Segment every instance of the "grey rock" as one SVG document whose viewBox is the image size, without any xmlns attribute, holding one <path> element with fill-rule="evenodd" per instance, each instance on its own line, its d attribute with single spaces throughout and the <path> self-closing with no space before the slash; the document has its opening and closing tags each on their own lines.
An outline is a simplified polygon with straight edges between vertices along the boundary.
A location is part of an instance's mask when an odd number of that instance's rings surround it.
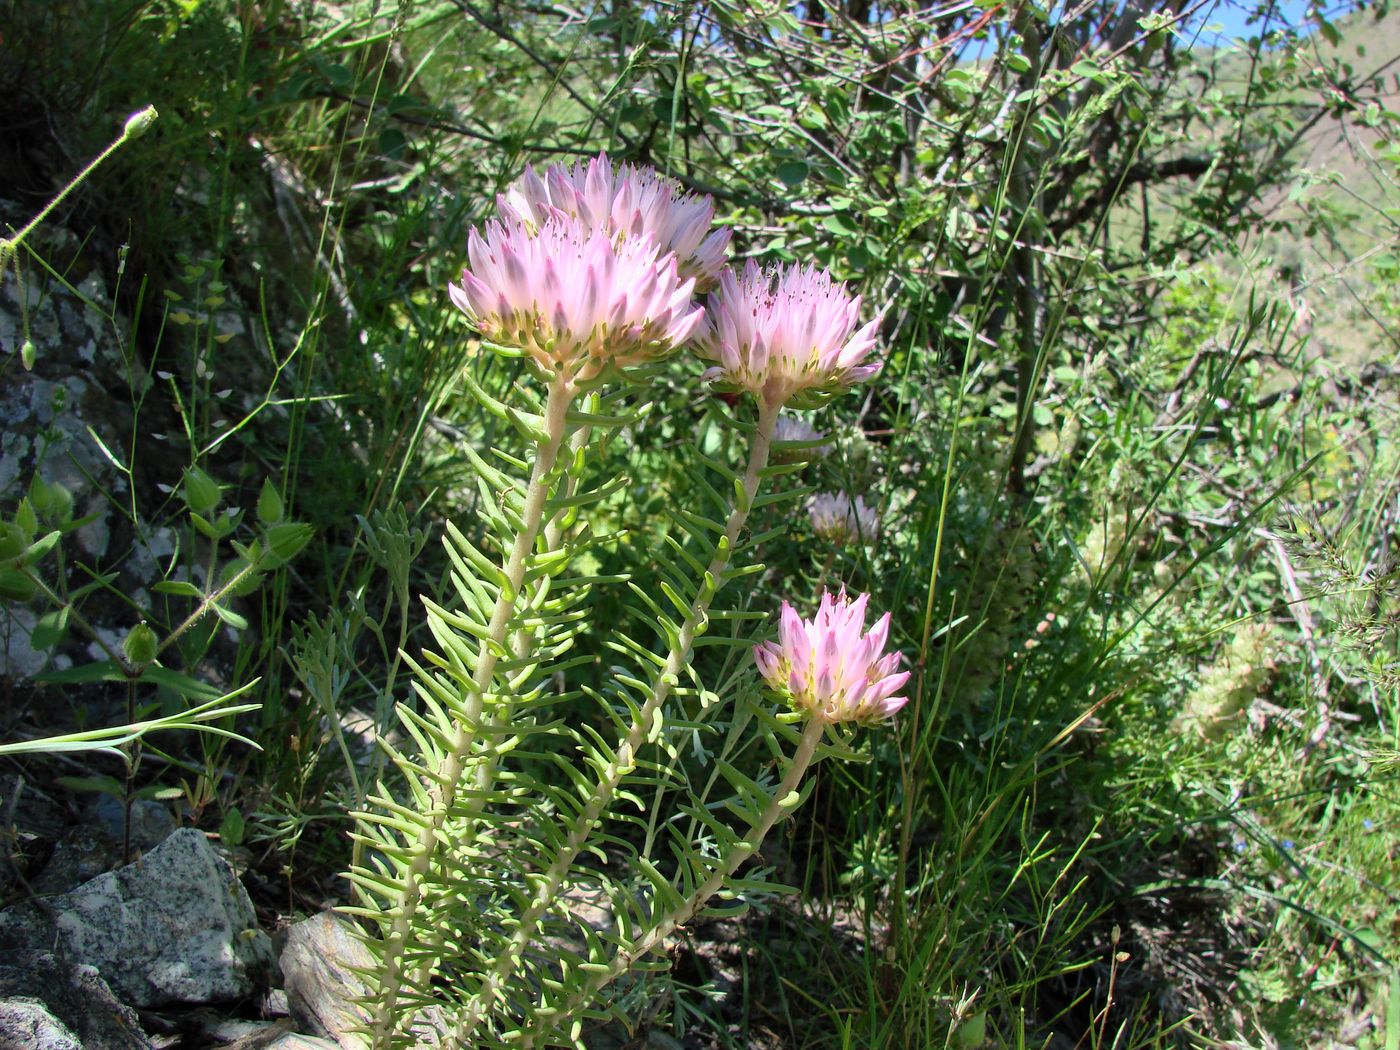
<svg viewBox="0 0 1400 1050">
<path fill-rule="evenodd" d="M 375 963 L 368 950 L 346 923 L 329 911 L 293 925 L 289 930 L 280 961 L 290 1014 L 298 1028 L 335 1040 L 342 1047 L 359 1047 L 362 1041 L 353 1033 L 369 1019 L 369 1013 L 355 1002 L 368 991 L 365 983 L 352 968 L 370 968 Z"/>
<path fill-rule="evenodd" d="M 124 806 L 122 800 L 106 793 L 97 795 L 87 808 L 84 823 L 70 830 L 55 846 L 51 857 L 40 875 L 31 882 L 34 892 L 43 895 L 64 893 L 120 865 L 123 858 L 123 836 Z M 153 849 L 175 830 L 175 822 L 167 806 L 153 800 L 138 800 L 133 803 L 131 810 L 130 846 L 133 856 Z"/>
<path fill-rule="evenodd" d="M 86 1050 L 148 1050 L 150 1044 L 134 1011 L 117 1000 L 100 974 L 91 966 L 68 966 L 47 951 L 17 951 L 0 955 L 0 998 L 41 1000 L 50 1014 L 79 1039 Z"/>
<path fill-rule="evenodd" d="M 84 824 L 72 829 L 54 846 L 52 855 L 40 874 L 31 881 L 33 892 L 43 896 L 65 893 L 118 866 L 122 860 L 120 843 L 114 843 L 98 829 Z"/>
<path fill-rule="evenodd" d="M 30 998 L 0 999 L 0 1050 L 84 1050 L 83 1046 L 68 1028 L 55 1018 L 40 1001 Z"/>
<path fill-rule="evenodd" d="M 301 1034 L 291 1030 L 283 1023 L 273 1023 L 259 1026 L 257 1030 L 224 1045 L 224 1050 L 340 1050 L 338 1044 L 328 1039 Z"/>
<path fill-rule="evenodd" d="M 234 1018 L 215 1018 L 201 1025 L 200 1034 L 205 1042 L 223 1044 L 236 1043 L 250 1036 L 262 1035 L 272 1026 L 267 1022 L 252 1021 Z"/>
<path fill-rule="evenodd" d="M 272 964 L 270 941 L 258 928 L 250 899 L 229 865 L 212 850 L 203 834 L 193 829 L 180 829 L 138 861 L 98 877 L 68 893 L 48 898 L 41 909 L 29 902 L 0 912 L 0 946 L 20 948 L 49 946 L 56 939 L 66 959 L 95 966 L 123 1001 L 138 1007 L 224 1001 L 247 996 Z"/>
<path fill-rule="evenodd" d="M 339 1045 L 331 1040 L 296 1032 L 290 1021 L 254 1021 L 214 1018 L 200 1027 L 200 1045 L 212 1047 L 218 1045 L 227 1050 L 340 1050 Z M 364 1050 L 362 1043 L 357 1050 Z"/>
<path fill-rule="evenodd" d="M 108 448 L 120 448 L 130 432 L 131 414 L 125 399 L 112 397 L 108 389 L 150 381 L 134 370 L 120 348 L 124 319 L 108 320 L 94 305 L 106 307 L 106 294 L 99 279 L 91 278 L 82 283 L 77 294 L 64 285 L 31 273 L 25 283 L 23 301 L 11 273 L 0 284 L 0 355 L 16 355 L 26 333 L 37 349 L 37 363 L 30 373 L 9 362 L 11 380 L 0 393 L 0 419 L 6 427 L 0 459 L 0 477 L 27 483 L 30 471 L 39 466 L 49 480 L 64 484 L 75 497 L 125 490 L 125 479 L 91 438 L 87 428 L 92 425 Z"/>
<path fill-rule="evenodd" d="M 39 621 L 39 615 L 27 607 L 6 603 L 4 614 L 0 616 L 0 627 L 5 628 L 0 633 L 0 671 L 18 679 L 33 677 L 43 671 L 50 661 L 50 655 L 47 651 L 35 648 L 32 643 L 32 635 Z M 0 460 L 0 491 L 14 491 L 13 483 L 5 482 L 3 460 Z"/>
<path fill-rule="evenodd" d="M 165 840 L 177 827 L 168 806 L 154 800 L 146 799 L 133 802 L 130 813 L 130 843 L 133 850 L 149 851 Z M 88 808 L 87 818 L 97 824 L 102 833 L 112 841 L 120 843 L 123 839 L 126 810 L 122 800 L 112 795 L 101 793 L 96 795 Z"/>
<path fill-rule="evenodd" d="M 22 288 L 10 267 L 0 277 L 0 362 L 7 374 L 0 386 L 0 490 L 17 498 L 36 474 L 69 490 L 76 518 L 95 514 L 94 519 L 64 538 L 65 548 L 85 558 L 101 558 L 112 543 L 114 498 L 127 491 L 128 479 L 102 448 L 121 450 L 130 442 L 134 421 L 128 390 L 143 390 L 152 382 L 122 345 L 130 324 L 112 310 L 101 276 L 93 272 L 73 287 L 63 281 L 49 279 L 40 268 L 28 266 Z M 49 665 L 62 666 L 69 654 L 35 649 L 31 643 L 35 617 L 45 610 L 0 603 L 0 673 L 19 679 L 31 677 Z M 37 350 L 33 370 L 25 370 L 18 359 L 26 337 Z M 94 599 L 85 610 L 90 620 L 102 603 Z"/>
</svg>

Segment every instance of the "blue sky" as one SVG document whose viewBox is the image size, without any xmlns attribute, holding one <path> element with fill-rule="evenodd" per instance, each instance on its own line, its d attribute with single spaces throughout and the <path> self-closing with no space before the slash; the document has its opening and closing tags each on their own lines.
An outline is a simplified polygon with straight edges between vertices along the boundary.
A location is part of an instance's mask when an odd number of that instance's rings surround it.
<svg viewBox="0 0 1400 1050">
<path fill-rule="evenodd" d="M 1189 40 L 1199 27 L 1200 34 L 1196 41 L 1198 46 L 1212 47 L 1229 45 L 1236 38 L 1258 34 L 1261 27 L 1260 22 L 1252 26 L 1247 25 L 1248 17 L 1258 5 L 1248 0 L 1216 0 L 1178 30 Z M 1310 5 L 1304 0 L 1277 0 L 1274 25 L 1290 25 L 1301 28 L 1307 25 L 1307 12 Z M 1350 8 L 1351 4 L 1324 4 L 1329 12 Z"/>
<path fill-rule="evenodd" d="M 1199 13 L 1177 25 L 1176 30 L 1184 44 L 1205 48 L 1230 47 L 1238 39 L 1261 33 L 1262 23 L 1248 24 L 1252 13 L 1268 0 L 1213 0 L 1203 7 Z M 1304 35 L 1312 31 L 1317 24 L 1309 18 L 1310 9 L 1317 7 L 1324 11 L 1328 20 L 1336 21 L 1357 8 L 1359 0 L 1273 0 L 1274 13 L 1269 24 L 1274 29 L 1290 26 Z M 965 41 L 958 55 L 965 60 L 979 60 L 996 47 L 995 41 L 985 38 Z M 1075 6 L 1059 0 L 1050 0 L 1051 12 L 1062 13 L 1066 6 Z M 1186 6 L 1194 6 L 1194 0 L 1187 0 Z"/>
</svg>

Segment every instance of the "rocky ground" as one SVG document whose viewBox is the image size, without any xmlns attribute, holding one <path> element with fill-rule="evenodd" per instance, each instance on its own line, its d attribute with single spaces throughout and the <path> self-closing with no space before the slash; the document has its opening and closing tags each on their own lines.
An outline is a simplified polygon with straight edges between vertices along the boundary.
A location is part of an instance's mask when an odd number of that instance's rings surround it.
<svg viewBox="0 0 1400 1050">
<path fill-rule="evenodd" d="M 0 778 L 0 799 L 10 836 L 0 886 L 9 905 L 0 911 L 0 1050 L 165 1050 L 169 1048 L 224 1047 L 233 1050 L 360 1050 L 356 1029 L 365 1017 L 356 1001 L 365 988 L 353 969 L 369 965 L 368 954 L 344 921 L 329 910 L 290 924 L 266 903 L 256 908 L 244 881 L 266 888 L 273 884 L 235 866 L 240 858 L 194 827 L 178 827 L 167 804 L 148 800 L 134 803 L 127 831 L 122 803 L 108 794 L 95 795 L 75 815 L 68 800 L 13 775 Z M 743 985 L 743 932 L 733 924 L 711 924 L 671 952 L 680 977 L 712 987 L 717 1015 L 732 1013 L 749 994 Z M 680 1050 L 721 1046 L 713 1031 L 694 1030 L 681 1039 L 645 1024 L 633 1034 L 614 1027 L 586 1034 L 585 1043 L 595 1050 Z M 783 1045 L 751 1033 L 747 1045 L 766 1049 Z M 124 847 L 134 858 L 122 864 Z"/>
<path fill-rule="evenodd" d="M 4 882 L 10 904 L 0 915 L 0 1046 L 49 1050 L 127 1050 L 224 1044 L 241 1048 L 334 1046 L 354 1019 L 335 961 L 361 949 L 328 914 L 268 936 L 236 869 L 199 829 L 177 826 L 164 804 L 144 800 L 133 805 L 131 833 L 125 844 L 136 858 L 123 865 L 123 806 L 105 794 L 84 808 L 82 822 L 63 828 L 63 804 L 51 794 L 10 775 L 2 783 L 12 841 Z M 49 855 L 32 878 L 25 873 L 31 859 Z"/>
<path fill-rule="evenodd" d="M 175 804 L 145 799 L 126 807 L 113 792 L 89 788 L 111 777 L 112 757 L 72 750 L 0 760 L 0 1050 L 133 1050 L 154 1047 L 334 1047 L 353 1017 L 333 961 L 360 948 L 326 915 L 292 924 L 266 904 L 256 909 L 245 885 L 263 881 L 239 868 L 246 860 L 179 818 Z M 59 643 L 43 638 L 44 597 L 0 601 L 0 743 L 43 739 L 82 728 L 126 722 L 126 710 L 99 685 L 39 685 L 43 675 L 101 661 L 106 654 L 93 635 L 115 650 L 131 627 L 131 607 L 146 607 L 173 543 L 168 530 L 145 530 L 120 510 L 131 482 L 120 461 L 136 425 L 131 404 L 152 382 L 125 341 L 128 322 L 112 307 L 107 282 L 99 271 L 81 272 L 78 239 L 59 226 L 36 233 L 44 257 L 70 267 L 61 278 L 25 265 L 19 279 L 11 268 L 0 283 L 0 492 L 9 508 L 37 475 L 67 491 L 80 526 L 63 539 L 73 559 L 122 566 L 109 583 L 124 599 L 108 601 L 100 590 L 83 604 L 89 633 L 67 631 Z M 0 221 L 19 214 L 17 206 L 0 200 Z M 32 358 L 22 363 L 20 347 L 28 342 Z"/>
</svg>

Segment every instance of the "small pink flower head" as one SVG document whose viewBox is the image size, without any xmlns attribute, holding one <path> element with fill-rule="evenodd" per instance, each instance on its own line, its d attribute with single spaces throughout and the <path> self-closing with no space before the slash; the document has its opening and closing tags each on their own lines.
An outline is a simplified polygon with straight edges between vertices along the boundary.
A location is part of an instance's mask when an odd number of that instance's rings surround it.
<svg viewBox="0 0 1400 1050">
<path fill-rule="evenodd" d="M 814 443 L 824 441 L 825 435 L 803 420 L 787 415 L 782 415 L 777 419 L 773 433 L 774 448 L 772 454 L 773 461 L 780 463 L 793 463 L 823 457 L 829 453 L 830 445 Z M 809 447 L 803 448 L 783 447 L 783 443 L 803 443 Z"/>
<path fill-rule="evenodd" d="M 785 600 L 782 604 L 778 640 L 760 644 L 753 649 L 755 662 L 764 680 L 797 710 L 829 722 L 879 723 L 893 716 L 907 701 L 907 697 L 894 695 L 907 681 L 910 673 L 897 670 L 902 658 L 900 652 L 883 653 L 890 627 L 890 614 L 882 615 L 869 632 L 863 634 L 868 594 L 850 601 L 843 590 L 838 598 L 824 591 L 816 617 L 810 621 L 802 619 Z"/>
<path fill-rule="evenodd" d="M 728 387 L 750 390 L 758 400 L 783 404 L 801 394 L 801 405 L 819 403 L 824 397 L 879 373 L 880 362 L 866 361 L 876 344 L 879 317 L 858 328 L 861 298 L 848 295 L 844 285 L 833 281 L 827 271 L 788 265 L 767 273 L 750 259 L 739 278 L 728 268 L 721 274 L 719 289 L 710 296 L 712 325 L 698 345 L 701 354 L 717 363 L 703 377 Z"/>
<path fill-rule="evenodd" d="M 680 276 L 694 278 L 698 293 L 712 289 L 725 262 L 731 232 L 726 226 L 712 231 L 714 208 L 712 197 L 687 193 L 679 184 L 649 168 L 637 168 L 627 163 L 615 172 L 605 152 L 570 169 L 558 164 L 549 168 L 542 178 L 531 166 L 498 200 L 498 209 L 504 221 L 541 226 L 551 215 L 562 213 L 576 218 L 587 227 L 605 230 L 609 235 L 623 239 L 651 237 L 662 253 L 674 252 Z"/>
<path fill-rule="evenodd" d="M 473 228 L 468 239 L 469 266 L 458 285 L 449 286 L 450 297 L 489 341 L 525 350 L 549 375 L 558 372 L 573 380 L 592 380 L 609 365 L 628 366 L 658 359 L 691 338 L 703 320 L 703 311 L 692 304 L 694 280 L 678 278 L 673 255 L 661 253 L 649 238 L 618 241 L 569 217 L 557 214 L 537 228 L 489 221 L 483 234 Z"/>
<path fill-rule="evenodd" d="M 870 542 L 877 537 L 880 525 L 877 509 L 867 506 L 860 495 L 853 499 L 845 492 L 832 494 L 828 493 L 817 494 L 808 503 L 809 516 L 815 533 L 821 538 L 835 543 Z"/>
</svg>

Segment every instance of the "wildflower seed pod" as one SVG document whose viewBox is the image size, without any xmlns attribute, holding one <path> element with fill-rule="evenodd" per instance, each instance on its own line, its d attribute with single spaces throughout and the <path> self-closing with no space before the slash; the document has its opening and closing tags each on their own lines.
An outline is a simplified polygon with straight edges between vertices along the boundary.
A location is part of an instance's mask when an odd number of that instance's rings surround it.
<svg viewBox="0 0 1400 1050">
<path fill-rule="evenodd" d="M 158 639 L 154 631 L 144 621 L 132 628 L 122 643 L 123 652 L 133 668 L 140 669 L 147 667 L 155 661 L 158 653 Z"/>
<path fill-rule="evenodd" d="M 190 467 L 184 472 L 183 495 L 188 509 L 195 514 L 206 517 L 217 508 L 221 500 L 221 488 L 207 473 L 197 467 Z"/>
<path fill-rule="evenodd" d="M 73 499 L 71 494 L 62 484 L 47 482 L 36 474 L 30 484 L 28 496 L 39 519 L 48 524 L 62 526 L 72 521 Z"/>
</svg>

